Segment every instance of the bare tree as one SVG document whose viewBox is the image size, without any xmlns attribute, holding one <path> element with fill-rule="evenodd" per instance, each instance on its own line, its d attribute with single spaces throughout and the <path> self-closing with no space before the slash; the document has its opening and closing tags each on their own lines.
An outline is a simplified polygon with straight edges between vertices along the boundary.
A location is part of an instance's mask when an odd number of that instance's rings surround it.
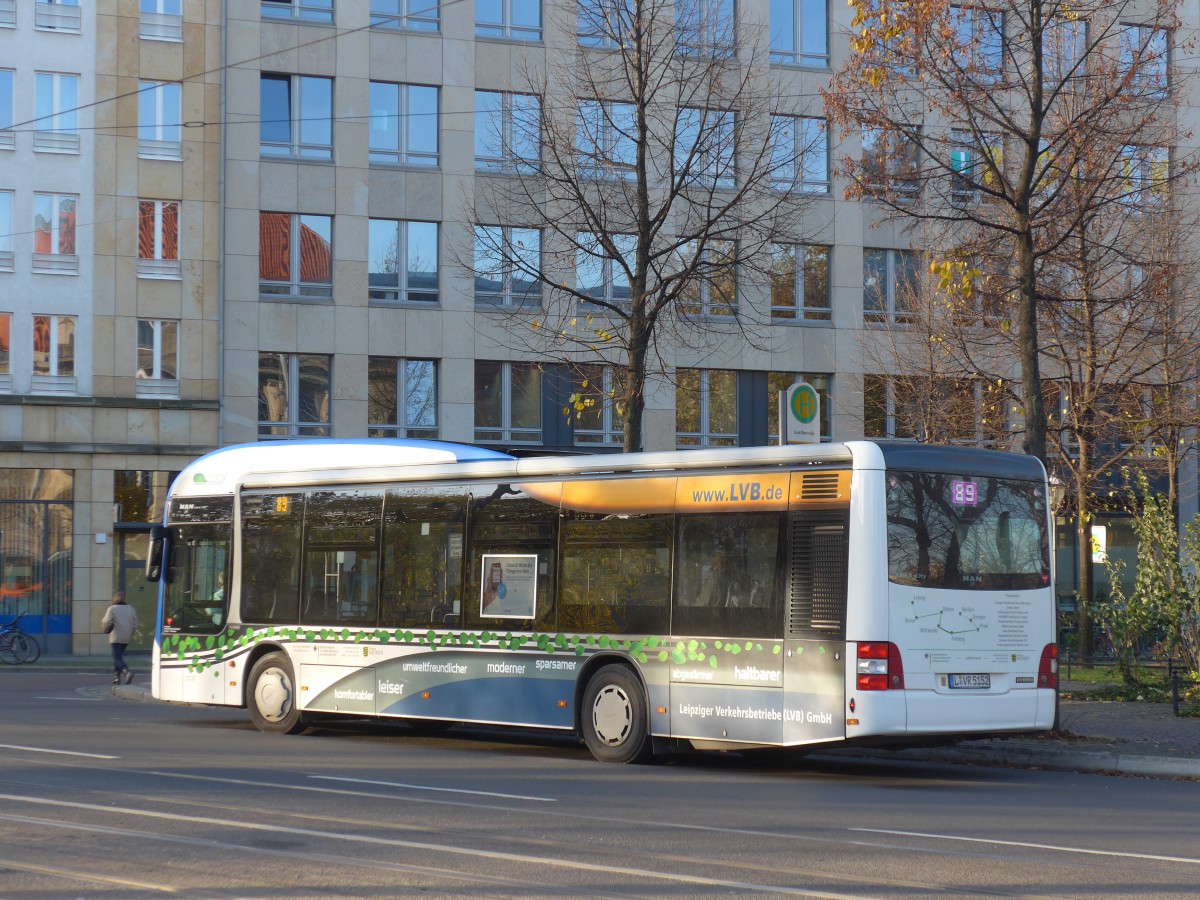
<svg viewBox="0 0 1200 900">
<path fill-rule="evenodd" d="M 841 161 L 852 182 L 851 195 L 879 200 L 891 214 L 941 230 L 934 247 L 952 257 L 978 253 L 1008 261 L 1003 277 L 1006 326 L 1015 330 L 1027 453 L 1047 459 L 1047 434 L 1043 398 L 1039 278 L 1045 257 L 1058 252 L 1096 209 L 1112 206 L 1111 184 L 1127 148 L 1159 142 L 1157 131 L 1174 129 L 1175 110 L 1168 87 L 1168 49 L 1177 28 L 1178 0 L 998 0 L 983 6 L 939 0 L 851 0 L 856 9 L 851 55 L 825 94 L 831 117 L 863 138 L 863 155 Z M 1084 151 L 1093 156 L 1089 169 L 1105 174 L 1086 191 L 1070 190 Z M 1112 154 L 1107 162 L 1094 158 L 1099 146 Z"/>
<path fill-rule="evenodd" d="M 578 370 L 574 413 L 611 402 L 622 422 L 624 450 L 641 450 L 647 379 L 672 377 L 664 349 L 703 349 L 734 341 L 765 347 L 767 317 L 756 318 L 739 298 L 739 287 L 770 280 L 768 257 L 772 240 L 799 242 L 800 213 L 813 180 L 827 183 L 825 131 L 804 118 L 800 98 L 783 98 L 775 87 L 765 53 L 736 39 L 732 4 L 702 0 L 589 0 L 578 5 L 576 47 L 524 75 L 526 95 L 483 96 L 484 116 L 505 125 L 477 131 L 477 154 L 498 176 L 478 179 L 470 202 L 477 227 L 470 268 L 476 277 L 476 300 L 493 299 L 506 320 L 507 337 L 538 358 L 557 360 Z M 809 169 L 819 157 L 820 174 Z"/>
</svg>

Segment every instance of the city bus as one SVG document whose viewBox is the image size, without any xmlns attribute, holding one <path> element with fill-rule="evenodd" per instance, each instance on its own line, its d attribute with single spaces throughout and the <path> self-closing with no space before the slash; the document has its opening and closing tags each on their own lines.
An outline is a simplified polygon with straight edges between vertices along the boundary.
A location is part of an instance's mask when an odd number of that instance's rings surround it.
<svg viewBox="0 0 1200 900">
<path fill-rule="evenodd" d="M 576 736 L 601 761 L 634 762 L 685 750 L 804 752 L 833 744 L 913 745 L 972 735 L 1032 732 L 1052 728 L 1058 688 L 1047 474 L 1035 458 L 987 450 L 879 441 L 522 459 L 478 447 L 433 441 L 367 439 L 290 441 L 233 446 L 207 454 L 180 472 L 168 495 L 163 524 L 155 527 L 146 576 L 160 584 L 152 690 L 162 700 L 246 708 L 254 725 L 266 732 L 297 733 L 322 717 L 379 717 L 431 728 L 467 723 L 556 731 Z"/>
</svg>

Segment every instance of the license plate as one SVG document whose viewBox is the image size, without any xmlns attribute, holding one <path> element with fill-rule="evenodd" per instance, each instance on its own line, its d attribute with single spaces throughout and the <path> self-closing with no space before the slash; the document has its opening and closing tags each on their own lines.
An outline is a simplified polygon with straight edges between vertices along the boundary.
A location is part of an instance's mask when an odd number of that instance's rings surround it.
<svg viewBox="0 0 1200 900">
<path fill-rule="evenodd" d="M 990 674 L 953 674 L 949 675 L 949 687 L 952 689 L 990 689 Z"/>
</svg>

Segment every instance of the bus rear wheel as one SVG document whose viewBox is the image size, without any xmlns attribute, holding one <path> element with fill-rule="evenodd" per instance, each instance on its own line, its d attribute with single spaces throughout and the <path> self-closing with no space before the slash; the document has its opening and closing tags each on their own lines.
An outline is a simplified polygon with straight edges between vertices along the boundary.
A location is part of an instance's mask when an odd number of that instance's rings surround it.
<svg viewBox="0 0 1200 900">
<path fill-rule="evenodd" d="M 652 749 L 649 737 L 647 703 L 645 692 L 636 676 L 625 666 L 614 664 L 602 667 L 589 679 L 584 693 L 581 714 L 581 730 L 585 744 L 596 759 L 603 762 L 626 763 L 639 763 L 649 760 Z"/>
<path fill-rule="evenodd" d="M 294 677 L 290 661 L 285 654 L 276 652 L 267 654 L 258 660 L 251 669 L 248 681 L 247 705 L 251 720 L 259 730 L 268 733 L 295 734 L 303 731 L 307 723 L 297 707 Z"/>
</svg>

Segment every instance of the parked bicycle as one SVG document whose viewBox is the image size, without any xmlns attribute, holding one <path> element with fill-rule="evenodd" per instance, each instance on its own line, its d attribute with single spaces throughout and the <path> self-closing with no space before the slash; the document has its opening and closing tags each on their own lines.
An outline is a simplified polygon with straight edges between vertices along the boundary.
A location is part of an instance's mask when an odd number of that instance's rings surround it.
<svg viewBox="0 0 1200 900">
<path fill-rule="evenodd" d="M 22 629 L 20 623 L 25 614 L 21 612 L 12 622 L 0 627 L 0 658 L 5 664 L 16 665 L 35 662 L 40 656 L 41 648 L 37 640 Z"/>
</svg>

